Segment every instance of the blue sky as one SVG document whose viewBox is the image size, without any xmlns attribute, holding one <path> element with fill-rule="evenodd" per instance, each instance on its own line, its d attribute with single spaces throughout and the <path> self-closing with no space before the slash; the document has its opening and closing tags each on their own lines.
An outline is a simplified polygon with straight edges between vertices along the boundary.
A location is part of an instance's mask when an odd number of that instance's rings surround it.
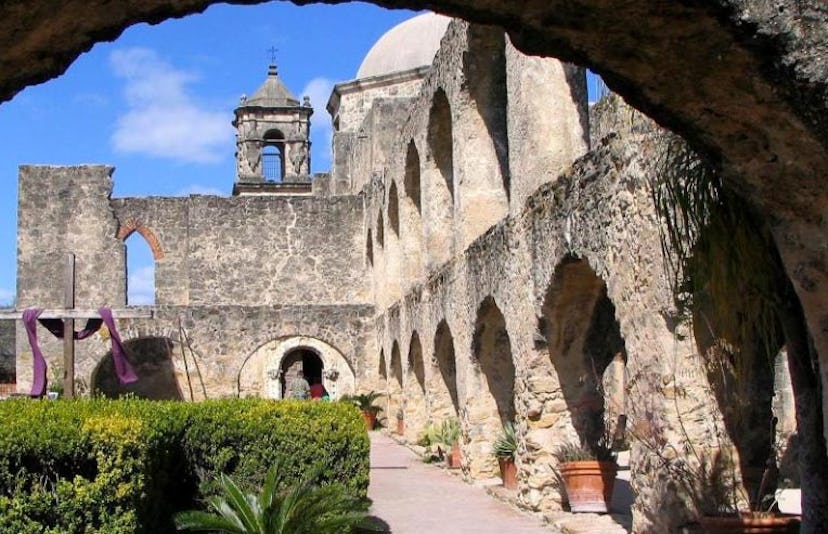
<svg viewBox="0 0 828 534">
<path fill-rule="evenodd" d="M 240 95 L 253 93 L 265 79 L 271 46 L 275 48 L 280 77 L 299 99 L 307 93 L 314 108 L 311 131 L 313 172 L 326 172 L 330 165 L 330 118 L 324 108 L 334 81 L 352 80 L 364 56 L 381 34 L 415 13 L 401 10 L 392 11 L 361 3 L 297 7 L 287 2 L 274 2 L 257 6 L 212 6 L 205 13 L 152 26 L 141 24 L 129 29 L 114 43 L 101 43 L 75 61 L 63 76 L 19 93 L 12 101 L 0 104 L 0 306 L 14 302 L 16 262 L 17 167 L 21 164 L 66 164 L 96 163 L 114 165 L 114 196 L 164 196 L 203 193 L 229 195 L 234 181 L 234 132 L 230 123 Z M 152 292 L 151 255 L 139 236 L 128 239 L 131 303 L 147 302 Z"/>
</svg>

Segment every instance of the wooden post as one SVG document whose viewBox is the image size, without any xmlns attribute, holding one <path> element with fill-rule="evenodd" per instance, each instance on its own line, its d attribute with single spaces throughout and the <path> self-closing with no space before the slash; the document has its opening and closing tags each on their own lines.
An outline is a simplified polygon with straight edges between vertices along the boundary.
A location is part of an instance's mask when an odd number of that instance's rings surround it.
<svg viewBox="0 0 828 534">
<path fill-rule="evenodd" d="M 69 400 L 74 398 L 74 370 L 75 365 L 74 338 L 74 319 L 68 316 L 64 318 L 64 397 Z M 64 277 L 64 308 L 67 310 L 74 310 L 75 284 L 75 254 L 69 253 L 66 258 Z"/>
</svg>

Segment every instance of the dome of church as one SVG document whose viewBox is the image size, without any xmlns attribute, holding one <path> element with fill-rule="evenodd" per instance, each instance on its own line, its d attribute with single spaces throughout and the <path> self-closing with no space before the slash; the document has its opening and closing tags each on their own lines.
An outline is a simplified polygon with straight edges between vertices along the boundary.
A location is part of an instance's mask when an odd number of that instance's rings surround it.
<svg viewBox="0 0 828 534">
<path fill-rule="evenodd" d="M 425 13 L 412 18 L 399 24 L 387 32 L 375 43 L 362 62 L 357 73 L 357 79 L 374 76 L 379 76 L 415 68 L 431 64 L 438 49 L 442 38 L 451 19 L 447 17 L 433 13 Z"/>
</svg>

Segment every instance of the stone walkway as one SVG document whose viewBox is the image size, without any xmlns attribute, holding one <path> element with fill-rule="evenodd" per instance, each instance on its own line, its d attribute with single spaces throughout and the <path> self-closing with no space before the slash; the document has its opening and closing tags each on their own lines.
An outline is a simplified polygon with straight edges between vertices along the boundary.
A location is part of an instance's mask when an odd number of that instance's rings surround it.
<svg viewBox="0 0 828 534">
<path fill-rule="evenodd" d="M 520 513 L 487 495 L 484 489 L 467 484 L 437 467 L 425 464 L 408 449 L 378 432 L 371 432 L 371 466 L 369 496 L 374 502 L 370 514 L 386 523 L 393 534 L 457 533 L 494 534 L 548 534 L 559 530 L 543 526 L 542 521 Z"/>
<path fill-rule="evenodd" d="M 429 533 L 452 534 L 458 533 L 493 534 L 554 534 L 611 534 L 628 532 L 614 519 L 608 515 L 558 513 L 548 519 L 552 524 L 545 524 L 541 519 L 518 511 L 490 495 L 484 488 L 468 484 L 439 467 L 425 464 L 411 450 L 379 432 L 371 432 L 371 468 L 369 496 L 373 501 L 371 514 L 386 524 L 386 531 L 395 534 L 418 534 Z"/>
</svg>

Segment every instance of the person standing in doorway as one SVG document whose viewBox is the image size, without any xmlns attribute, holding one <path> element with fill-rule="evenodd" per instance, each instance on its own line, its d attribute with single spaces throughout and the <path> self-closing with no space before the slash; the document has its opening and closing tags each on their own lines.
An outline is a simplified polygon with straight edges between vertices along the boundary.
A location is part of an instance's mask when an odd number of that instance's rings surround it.
<svg viewBox="0 0 828 534">
<path fill-rule="evenodd" d="M 319 382 L 310 385 L 310 394 L 311 400 L 323 400 L 323 398 L 327 393 L 327 392 L 323 384 Z"/>
<path fill-rule="evenodd" d="M 299 371 L 296 377 L 291 382 L 289 386 L 289 398 L 304 400 L 309 399 L 310 389 L 309 382 L 305 379 L 303 371 Z"/>
</svg>

